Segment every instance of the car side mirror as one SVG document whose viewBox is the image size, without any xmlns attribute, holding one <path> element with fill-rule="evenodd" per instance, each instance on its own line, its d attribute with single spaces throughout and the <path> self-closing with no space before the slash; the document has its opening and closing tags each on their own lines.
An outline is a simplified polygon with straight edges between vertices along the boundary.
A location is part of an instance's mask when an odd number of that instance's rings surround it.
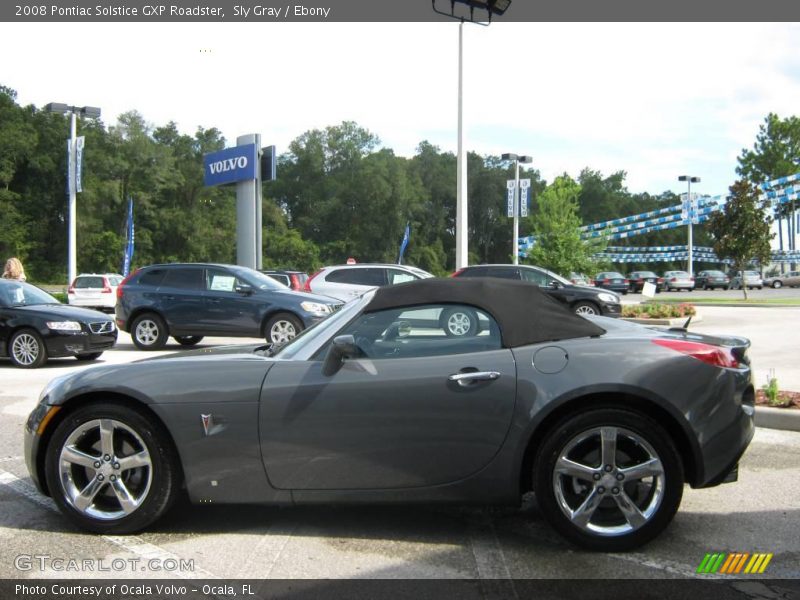
<svg viewBox="0 0 800 600">
<path fill-rule="evenodd" d="M 323 376 L 330 377 L 339 371 L 345 359 L 358 356 L 360 350 L 356 343 L 353 335 L 342 335 L 334 338 L 323 363 L 322 372 Z"/>
<path fill-rule="evenodd" d="M 253 294 L 253 287 L 248 284 L 239 284 L 235 286 L 234 291 L 240 294 L 245 295 L 249 295 Z"/>
<path fill-rule="evenodd" d="M 560 282 L 556 280 L 552 280 L 550 283 L 550 287 L 553 289 L 558 289 L 562 287 L 561 283 Z"/>
</svg>

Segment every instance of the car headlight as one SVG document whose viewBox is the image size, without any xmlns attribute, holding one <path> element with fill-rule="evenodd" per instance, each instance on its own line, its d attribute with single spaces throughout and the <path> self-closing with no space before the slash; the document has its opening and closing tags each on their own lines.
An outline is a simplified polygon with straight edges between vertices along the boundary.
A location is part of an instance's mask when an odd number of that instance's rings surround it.
<svg viewBox="0 0 800 600">
<path fill-rule="evenodd" d="M 619 303 L 620 301 L 619 297 L 615 295 L 608 293 L 598 293 L 598 299 L 604 302 L 611 303 Z"/>
<path fill-rule="evenodd" d="M 304 301 L 300 304 L 301 308 L 307 312 L 325 315 L 331 312 L 329 305 L 315 302 Z"/>
<path fill-rule="evenodd" d="M 79 322 L 73 321 L 55 321 L 53 322 L 47 322 L 46 325 L 49 329 L 57 331 L 72 331 L 81 332 L 81 326 Z"/>
</svg>

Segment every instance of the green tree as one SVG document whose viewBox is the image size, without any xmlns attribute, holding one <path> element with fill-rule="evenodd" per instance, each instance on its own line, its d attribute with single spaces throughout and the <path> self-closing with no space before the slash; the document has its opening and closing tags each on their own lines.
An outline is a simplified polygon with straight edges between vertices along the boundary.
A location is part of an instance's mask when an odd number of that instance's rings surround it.
<svg viewBox="0 0 800 600">
<path fill-rule="evenodd" d="M 593 254 L 601 249 L 603 245 L 602 238 L 592 242 L 586 242 L 581 239 L 579 229 L 581 222 L 578 212 L 578 199 L 581 189 L 579 184 L 565 174 L 556 178 L 538 198 L 538 209 L 529 219 L 536 242 L 527 259 L 528 263 L 543 267 L 568 277 L 571 272 L 590 272 L 594 266 Z"/>
<path fill-rule="evenodd" d="M 771 231 L 772 219 L 769 215 L 769 202 L 760 199 L 757 189 L 748 181 L 740 180 L 730 187 L 730 196 L 722 210 L 714 214 L 709 221 L 709 228 L 714 239 L 713 248 L 719 258 L 732 260 L 735 272 L 742 272 L 751 262 L 756 261 L 763 265 L 770 261 L 770 241 L 774 235 Z M 747 287 L 742 285 L 744 297 L 747 300 Z"/>
</svg>

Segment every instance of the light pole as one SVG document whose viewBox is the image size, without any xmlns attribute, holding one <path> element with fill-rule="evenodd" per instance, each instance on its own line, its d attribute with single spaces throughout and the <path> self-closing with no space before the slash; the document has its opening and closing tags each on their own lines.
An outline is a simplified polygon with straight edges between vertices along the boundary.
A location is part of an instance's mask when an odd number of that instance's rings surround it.
<svg viewBox="0 0 800 600">
<path fill-rule="evenodd" d="M 501 155 L 501 159 L 505 161 L 513 160 L 515 164 L 515 182 L 513 206 L 513 235 L 512 248 L 513 264 L 518 266 L 519 250 L 519 225 L 520 203 L 520 186 L 519 167 L 520 163 L 527 164 L 532 162 L 532 157 L 525 155 L 519 155 L 511 153 L 506 153 Z"/>
<path fill-rule="evenodd" d="M 688 271 L 690 276 L 693 277 L 693 225 L 694 211 L 692 210 L 693 206 L 691 198 L 691 184 L 700 182 L 701 181 L 700 177 L 695 176 L 681 175 L 678 180 L 687 182 L 687 204 L 689 221 L 688 226 Z"/>
<path fill-rule="evenodd" d="M 101 108 L 85 106 L 80 107 L 59 103 L 50 103 L 45 106 L 46 111 L 64 114 L 68 112 L 71 116 L 69 153 L 68 158 L 68 189 L 69 193 L 68 210 L 68 286 L 72 283 L 77 275 L 76 260 L 76 211 L 77 155 L 77 146 L 76 125 L 77 115 L 80 114 L 85 117 L 94 118 L 100 118 Z"/>
<path fill-rule="evenodd" d="M 457 152 L 457 183 L 456 222 L 455 233 L 456 249 L 455 266 L 456 270 L 466 267 L 468 263 L 468 224 L 467 159 L 465 155 L 463 129 L 463 26 L 465 21 L 480 24 L 484 24 L 475 20 L 475 8 L 479 10 L 479 18 L 481 12 L 485 10 L 490 24 L 493 15 L 501 16 L 511 4 L 511 0 L 449 0 L 450 6 L 449 12 L 438 9 L 436 5 L 436 0 L 432 0 L 432 7 L 435 13 L 459 20 L 458 75 L 457 127 L 458 131 Z M 468 7 L 469 13 L 456 14 L 456 3 Z"/>
</svg>

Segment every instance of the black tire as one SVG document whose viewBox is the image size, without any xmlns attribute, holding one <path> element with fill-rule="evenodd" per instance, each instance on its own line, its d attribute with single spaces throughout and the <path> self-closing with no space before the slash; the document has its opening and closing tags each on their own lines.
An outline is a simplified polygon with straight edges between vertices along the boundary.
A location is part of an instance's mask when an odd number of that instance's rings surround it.
<svg viewBox="0 0 800 600">
<path fill-rule="evenodd" d="M 162 425 L 144 412 L 129 406 L 106 401 L 82 406 L 65 416 L 62 422 L 57 426 L 45 451 L 45 475 L 50 494 L 61 512 L 82 529 L 103 534 L 127 534 L 142 530 L 165 513 L 177 496 L 182 480 L 180 466 L 174 447 Z M 112 425 L 110 438 L 113 449 L 105 460 L 101 434 L 101 423 Z M 64 447 L 71 447 L 83 453 L 75 455 L 89 463 L 85 465 L 65 459 Z M 91 487 L 95 490 L 90 499 L 82 503 L 82 493 Z M 136 455 L 144 464 L 125 467 L 125 460 L 132 461 Z M 132 503 L 125 509 L 119 497 L 128 497 Z M 120 486 L 118 495 L 113 486 Z"/>
<path fill-rule="evenodd" d="M 304 328 L 302 322 L 294 314 L 283 312 L 274 315 L 267 321 L 264 327 L 263 334 L 267 342 L 272 344 L 279 345 L 284 344 L 298 335 Z"/>
<path fill-rule="evenodd" d="M 572 305 L 572 308 L 575 313 L 581 315 L 600 315 L 601 312 L 598 306 L 592 302 L 588 301 L 578 301 Z"/>
<path fill-rule="evenodd" d="M 663 428 L 654 420 L 642 414 L 618 408 L 597 408 L 565 419 L 550 429 L 535 458 L 534 482 L 537 501 L 547 521 L 569 541 L 588 550 L 611 552 L 631 550 L 653 539 L 668 526 L 680 505 L 684 481 L 683 465 L 673 442 Z M 636 478 L 628 473 L 629 481 L 618 484 L 620 474 L 625 482 L 625 470 L 654 458 L 660 461 L 653 468 L 658 473 Z M 584 465 L 586 477 L 567 472 L 555 473 L 561 456 Z M 601 441 L 608 431 L 613 433 L 614 445 L 613 464 L 603 460 Z M 585 525 L 581 522 L 576 510 L 590 497 L 598 499 L 598 503 L 589 515 Z M 630 510 L 631 517 L 627 519 L 619 506 L 631 502 L 637 510 Z M 604 467 L 604 462 L 612 468 Z"/>
<path fill-rule="evenodd" d="M 445 309 L 441 312 L 439 319 L 439 325 L 443 330 L 447 337 L 471 337 L 477 335 L 480 330 L 480 325 L 478 316 L 476 312 L 470 309 L 457 307 Z"/>
<path fill-rule="evenodd" d="M 173 336 L 176 342 L 183 346 L 193 346 L 199 343 L 205 336 Z"/>
<path fill-rule="evenodd" d="M 135 318 L 131 326 L 131 335 L 134 345 L 141 350 L 159 350 L 163 349 L 167 342 L 169 335 L 168 329 L 162 318 L 158 315 L 154 313 L 143 313 Z"/>
<path fill-rule="evenodd" d="M 95 360 L 101 356 L 104 352 L 95 352 L 93 353 L 89 353 L 76 355 L 75 358 L 79 361 L 91 361 Z"/>
<path fill-rule="evenodd" d="M 31 369 L 40 367 L 47 362 L 47 350 L 44 342 L 38 332 L 30 328 L 25 328 L 17 331 L 13 334 L 8 342 L 7 353 L 13 365 L 17 367 Z"/>
<path fill-rule="evenodd" d="M 772 283 L 772 287 L 775 289 L 780 289 L 782 286 L 783 285 L 781 281 L 779 280 L 777 280 Z"/>
</svg>

